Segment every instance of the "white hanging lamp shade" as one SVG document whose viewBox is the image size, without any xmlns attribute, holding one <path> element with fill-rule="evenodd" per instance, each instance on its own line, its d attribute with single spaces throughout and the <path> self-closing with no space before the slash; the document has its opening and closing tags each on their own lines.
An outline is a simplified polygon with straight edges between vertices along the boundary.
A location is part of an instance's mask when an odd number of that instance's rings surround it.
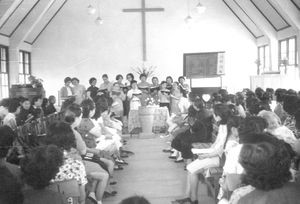
<svg viewBox="0 0 300 204">
<path fill-rule="evenodd" d="M 101 17 L 99 16 L 98 16 L 95 21 L 96 25 L 100 25 L 103 24 L 103 21 Z"/>
<path fill-rule="evenodd" d="M 193 19 L 189 14 L 185 19 L 184 19 L 187 24 L 188 24 L 192 23 Z"/>
<path fill-rule="evenodd" d="M 87 7 L 87 11 L 89 15 L 91 15 L 95 14 L 97 10 L 96 10 L 95 6 L 94 8 L 91 4 Z"/>
<path fill-rule="evenodd" d="M 204 6 L 199 2 L 196 7 L 197 12 L 200 14 L 205 12 L 206 8 L 205 6 Z"/>
</svg>

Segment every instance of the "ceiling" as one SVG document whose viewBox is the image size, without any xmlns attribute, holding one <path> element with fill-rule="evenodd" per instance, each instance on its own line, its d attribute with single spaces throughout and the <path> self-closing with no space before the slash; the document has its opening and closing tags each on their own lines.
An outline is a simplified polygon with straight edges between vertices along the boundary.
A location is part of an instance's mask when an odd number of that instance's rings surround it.
<svg viewBox="0 0 300 204">
<path fill-rule="evenodd" d="M 26 19 L 31 13 L 38 12 L 37 10 L 41 8 L 37 5 L 41 4 L 41 0 L 0 0 L 0 35 L 10 38 L 17 32 L 19 28 Z M 283 16 L 272 2 L 271 0 L 246 0 L 251 2 L 255 7 L 273 28 L 277 32 L 285 29 L 291 27 L 287 19 L 286 20 Z M 62 11 L 64 7 L 68 2 L 68 0 L 55 0 L 53 4 L 49 8 L 42 16 L 34 25 L 34 29 L 30 30 L 24 41 L 29 44 L 34 44 L 42 33 L 47 29 L 47 27 L 58 14 Z M 249 15 L 247 11 L 248 8 L 243 7 L 239 2 L 243 0 L 218 0 L 223 2 L 226 6 L 232 13 L 241 23 L 249 32 L 253 37 L 257 39 L 263 37 L 264 35 L 263 31 L 258 27 L 256 23 Z M 297 8 L 300 12 L 300 0 L 286 0 L 291 2 L 295 8 Z"/>
</svg>

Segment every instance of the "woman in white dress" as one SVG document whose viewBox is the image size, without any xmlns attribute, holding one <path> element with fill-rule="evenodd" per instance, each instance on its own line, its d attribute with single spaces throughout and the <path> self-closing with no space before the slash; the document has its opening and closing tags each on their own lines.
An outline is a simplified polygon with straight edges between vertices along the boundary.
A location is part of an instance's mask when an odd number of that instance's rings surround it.
<svg viewBox="0 0 300 204">
<path fill-rule="evenodd" d="M 75 97 L 75 102 L 73 102 L 80 105 L 82 101 L 86 98 L 86 88 L 82 85 L 78 83 L 80 82 L 78 78 L 74 77 L 73 79 L 72 77 L 73 90 Z"/>
</svg>

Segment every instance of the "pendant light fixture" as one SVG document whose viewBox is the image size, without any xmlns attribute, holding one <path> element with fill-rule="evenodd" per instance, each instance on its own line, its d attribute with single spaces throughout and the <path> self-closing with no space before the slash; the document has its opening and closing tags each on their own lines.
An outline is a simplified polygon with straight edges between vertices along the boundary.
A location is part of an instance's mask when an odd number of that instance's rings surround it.
<svg viewBox="0 0 300 204">
<path fill-rule="evenodd" d="M 193 19 L 191 15 L 190 14 L 190 0 L 187 0 L 187 4 L 188 14 L 186 18 L 184 20 L 186 24 L 188 24 L 192 23 Z"/>
<path fill-rule="evenodd" d="M 197 3 L 196 9 L 199 14 L 204 13 L 206 9 L 206 7 L 201 4 L 200 1 L 201 0 L 199 0 L 198 5 Z"/>
<path fill-rule="evenodd" d="M 99 25 L 103 24 L 103 20 L 100 16 L 100 0 L 98 0 L 98 16 L 95 21 L 96 26 L 97 25 Z"/>
<path fill-rule="evenodd" d="M 91 1 L 90 2 L 90 3 L 87 8 L 87 11 L 89 15 L 94 15 L 96 12 L 97 11 L 95 7 L 92 6 Z"/>
</svg>

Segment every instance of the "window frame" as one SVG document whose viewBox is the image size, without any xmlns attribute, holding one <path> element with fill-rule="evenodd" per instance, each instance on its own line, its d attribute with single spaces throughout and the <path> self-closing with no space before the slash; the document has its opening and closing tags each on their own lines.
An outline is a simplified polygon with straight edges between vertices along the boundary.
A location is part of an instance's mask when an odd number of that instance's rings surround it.
<svg viewBox="0 0 300 204">
<path fill-rule="evenodd" d="M 278 62 L 279 60 L 278 64 L 279 68 L 281 67 L 288 66 L 292 66 L 296 67 L 297 66 L 299 62 L 298 62 L 299 60 L 297 54 L 298 50 L 297 49 L 297 36 L 290 36 L 292 37 L 285 38 L 278 41 Z M 295 51 L 294 56 L 294 64 L 290 64 L 289 60 L 288 56 L 289 58 L 289 50 L 290 52 L 289 47 L 289 41 L 292 39 L 296 40 L 295 41 L 295 45 L 294 50 Z M 286 42 L 286 55 L 288 60 L 288 64 L 287 65 L 283 65 L 282 62 L 281 55 L 282 57 L 281 48 L 281 44 L 282 42 Z"/>
<path fill-rule="evenodd" d="M 10 95 L 10 76 L 9 59 L 9 47 L 4 45 L 0 44 L 0 74 L 5 73 L 3 74 L 7 74 L 7 91 L 8 95 L 7 97 L 11 96 Z M 2 72 L 1 61 L 6 61 L 5 62 L 6 66 L 6 72 Z M 6 59 L 3 60 L 2 57 L 2 55 L 1 50 L 4 49 L 6 54 Z M 2 80 L 0 84 L 1 92 L 0 90 L 1 98 L 4 98 L 2 91 Z"/>
<path fill-rule="evenodd" d="M 271 65 L 270 58 L 270 51 L 268 52 L 269 54 L 269 56 L 266 56 L 266 49 L 270 49 L 270 45 L 268 44 L 263 44 L 265 45 L 261 45 L 257 47 L 257 53 L 259 64 L 257 65 L 259 70 L 260 70 L 261 75 L 262 74 L 269 73 L 276 73 L 279 71 L 277 70 L 270 70 L 271 66 L 270 65 Z M 261 48 L 263 51 L 263 59 L 260 58 L 261 52 L 260 54 L 261 50 L 260 52 Z M 267 68 L 266 65 L 267 57 L 270 59 L 268 59 L 269 63 L 269 66 Z"/>
<path fill-rule="evenodd" d="M 22 65 L 23 74 L 22 72 L 21 74 L 19 69 L 19 75 L 18 73 L 19 79 L 19 83 L 21 83 L 20 81 L 20 77 L 23 77 L 24 84 L 27 84 L 28 82 L 28 78 L 27 80 L 28 76 L 26 75 L 32 75 L 32 67 L 31 56 L 31 52 L 23 50 L 19 50 L 19 57 L 21 54 L 22 58 L 23 59 L 19 59 L 19 66 Z M 28 74 L 26 74 L 26 68 L 25 68 L 27 63 L 25 61 L 25 55 L 28 54 Z M 19 68 L 20 70 L 20 67 Z"/>
</svg>

